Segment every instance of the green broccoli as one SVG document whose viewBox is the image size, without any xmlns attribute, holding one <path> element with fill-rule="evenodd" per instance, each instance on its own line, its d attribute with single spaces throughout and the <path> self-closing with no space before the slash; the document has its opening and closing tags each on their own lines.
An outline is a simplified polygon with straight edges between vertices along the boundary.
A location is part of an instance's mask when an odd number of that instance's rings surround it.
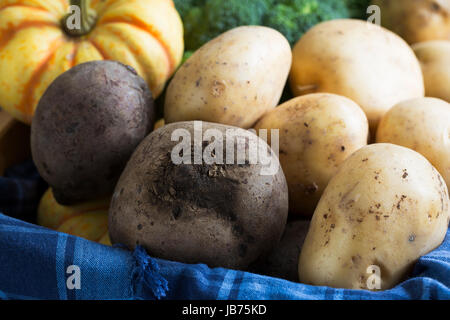
<svg viewBox="0 0 450 320">
<path fill-rule="evenodd" d="M 207 0 L 173 0 L 175 6 L 183 20 L 184 20 L 184 18 L 192 8 L 196 7 L 200 7 L 204 5 L 205 4 Z"/>
<path fill-rule="evenodd" d="M 261 25 L 264 16 L 270 8 L 270 4 L 275 0 L 207 0 L 203 6 L 192 6 L 190 10 L 184 14 L 185 40 L 187 50 L 194 50 L 215 37 L 224 32 L 235 27 L 243 25 Z"/>
<path fill-rule="evenodd" d="M 185 51 L 183 55 L 182 60 L 180 64 L 180 66 L 183 64 L 193 55 L 194 51 Z"/>
<path fill-rule="evenodd" d="M 311 27 L 320 22 L 333 19 L 355 17 L 363 17 L 368 0 L 174 0 L 176 6 L 179 11 L 184 23 L 186 49 L 194 51 L 213 38 L 228 30 L 241 25 L 265 25 L 278 30 L 283 33 L 292 45 Z"/>
<path fill-rule="evenodd" d="M 342 0 L 281 0 L 272 8 L 270 13 L 264 19 L 263 24 L 278 30 L 287 38 L 291 45 L 294 45 L 297 40 L 307 31 L 312 27 L 320 22 L 329 20 L 349 17 L 349 13 L 347 8 Z"/>
<path fill-rule="evenodd" d="M 193 7 L 185 16 L 183 20 L 184 24 L 184 29 L 185 49 L 190 51 L 194 51 L 198 49 L 202 45 L 210 40 L 208 35 L 208 31 L 209 27 L 206 23 L 202 24 L 201 22 L 204 18 L 204 9 L 201 7 Z"/>
<path fill-rule="evenodd" d="M 344 0 L 349 10 L 350 16 L 350 17 L 360 19 L 367 19 L 367 8 L 370 6 L 371 0 Z"/>
</svg>

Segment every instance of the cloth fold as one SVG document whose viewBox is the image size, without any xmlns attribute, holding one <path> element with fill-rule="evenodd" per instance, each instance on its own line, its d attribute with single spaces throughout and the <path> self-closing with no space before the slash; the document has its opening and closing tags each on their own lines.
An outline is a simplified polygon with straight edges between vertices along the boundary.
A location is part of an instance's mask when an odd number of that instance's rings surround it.
<svg viewBox="0 0 450 320">
<path fill-rule="evenodd" d="M 137 246 L 133 253 L 133 257 L 135 260 L 135 266 L 132 272 L 132 277 L 133 295 L 136 299 L 140 298 L 137 293 L 138 292 L 148 291 L 148 290 L 152 292 L 153 298 L 158 299 L 165 297 L 168 290 L 168 281 L 158 272 L 160 271 L 158 263 L 156 263 L 154 259 L 150 258 L 143 247 Z M 138 286 L 145 286 L 146 290 L 139 289 Z"/>
<path fill-rule="evenodd" d="M 36 219 L 36 212 L 39 201 L 42 195 L 48 186 L 45 182 L 39 175 L 32 161 L 30 159 L 29 161 L 7 169 L 3 177 L 0 175 L 0 212 L 19 219 L 34 223 Z"/>
</svg>

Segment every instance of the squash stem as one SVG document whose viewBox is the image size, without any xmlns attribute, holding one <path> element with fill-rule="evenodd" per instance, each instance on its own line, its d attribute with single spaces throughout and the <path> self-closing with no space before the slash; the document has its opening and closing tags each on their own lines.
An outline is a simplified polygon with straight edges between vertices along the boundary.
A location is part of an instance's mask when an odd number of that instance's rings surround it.
<svg viewBox="0 0 450 320">
<path fill-rule="evenodd" d="M 85 35 L 89 33 L 93 28 L 95 24 L 96 20 L 96 15 L 95 11 L 91 9 L 90 4 L 91 0 L 70 0 L 70 12 L 63 18 L 62 22 L 62 26 L 65 31 L 68 35 L 77 37 Z"/>
</svg>

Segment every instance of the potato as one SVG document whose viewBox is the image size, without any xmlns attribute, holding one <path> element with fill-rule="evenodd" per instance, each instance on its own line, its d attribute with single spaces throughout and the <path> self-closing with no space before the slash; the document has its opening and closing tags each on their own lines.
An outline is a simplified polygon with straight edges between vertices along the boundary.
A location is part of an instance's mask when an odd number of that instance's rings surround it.
<svg viewBox="0 0 450 320">
<path fill-rule="evenodd" d="M 286 82 L 291 65 L 292 57 L 290 46 L 288 42 L 281 33 L 273 29 L 259 26 L 243 26 L 228 31 L 207 43 L 192 55 L 179 69 L 170 83 L 167 90 L 164 113 L 166 123 L 171 123 L 179 121 L 201 120 L 248 128 L 252 126 L 265 112 L 273 108 L 278 104 Z"/>
<path fill-rule="evenodd" d="M 288 209 L 288 197 L 286 181 L 276 156 L 263 140 L 248 131 L 239 128 L 204 122 L 181 122 L 167 125 L 151 133 L 140 145 L 132 156 L 115 189 L 109 213 L 109 230 L 112 243 L 122 243 L 131 249 L 140 244 L 153 256 L 188 263 L 205 263 L 212 267 L 245 268 L 262 255 L 269 252 L 280 239 L 286 224 Z M 250 162 L 250 149 L 256 142 L 268 156 L 275 170 L 265 172 L 263 162 Z M 220 157 L 225 158 L 235 154 L 243 157 L 241 162 L 231 161 L 221 164 Z M 211 141 L 222 143 L 224 151 L 219 147 L 211 149 Z M 216 157 L 211 162 L 205 158 L 194 160 L 203 154 Z M 177 156 L 185 157 L 185 161 L 178 163 Z M 229 149 L 225 152 L 227 143 L 231 145 L 235 152 Z M 188 146 L 179 149 L 179 145 L 186 142 Z M 185 163 L 194 157 L 193 164 Z M 245 159 L 239 151 L 246 151 Z M 182 142 L 177 142 L 181 134 Z"/>
<path fill-rule="evenodd" d="M 450 102 L 450 41 L 430 41 L 416 44 L 412 47 L 420 61 L 424 77 L 426 96 L 439 98 Z"/>
<path fill-rule="evenodd" d="M 450 40 L 450 0 L 373 0 L 372 3 L 379 6 L 381 10 L 382 25 L 398 34 L 411 44 L 418 42 L 433 40 Z"/>
<path fill-rule="evenodd" d="M 393 33 L 381 27 L 358 20 L 348 20 L 344 19 L 325 22 L 317 25 L 308 31 L 293 48 L 293 62 L 290 77 L 290 83 L 293 92 L 296 96 L 316 92 L 327 92 L 346 96 L 359 104 L 366 113 L 372 134 L 376 133 L 376 126 L 381 118 L 392 106 L 401 101 L 424 96 L 424 89 L 423 78 L 419 62 L 410 47 L 399 37 Z"/>
<path fill-rule="evenodd" d="M 289 280 L 289 281 L 298 282 L 298 261 L 302 246 L 309 227 L 310 221 L 306 220 L 295 220 L 287 223 L 286 228 L 281 240 L 272 251 L 267 258 L 254 264 L 250 270 L 251 272 Z"/>
<path fill-rule="evenodd" d="M 443 177 L 448 187 L 450 187 L 450 104 L 442 100 L 434 98 L 421 98 L 402 102 L 393 107 L 383 118 L 377 132 L 377 142 L 383 142 L 397 144 L 414 150 L 420 153 L 424 156 L 433 164 Z"/>
<path fill-rule="evenodd" d="M 288 101 L 265 115 L 255 126 L 255 130 L 266 129 L 279 129 L 279 158 L 288 183 L 289 197 L 289 209 L 291 214 L 300 215 L 311 217 L 323 191 L 341 163 L 355 151 L 367 144 L 368 136 L 368 122 L 364 113 L 356 103 L 347 98 L 338 95 L 317 93 L 298 97 Z"/>
<path fill-rule="evenodd" d="M 154 119 L 154 107 L 151 93 L 146 83 L 133 69 L 118 62 L 108 61 L 96 61 L 78 65 L 58 77 L 48 88 L 39 102 L 31 127 L 31 146 L 33 159 L 41 176 L 49 183 L 53 190 L 54 196 L 58 203 L 68 205 L 94 200 L 112 194 L 116 183 L 131 154 L 144 137 L 152 130 Z"/>
<path fill-rule="evenodd" d="M 449 221 L 449 202 L 448 191 L 443 179 L 434 167 L 419 153 L 403 147 L 390 144 L 373 144 L 360 149 L 344 162 L 339 171 L 329 183 L 314 213 L 302 250 L 299 261 L 299 281 L 310 284 L 353 289 L 387 289 L 393 287 L 406 277 L 417 259 L 439 246 L 445 237 Z M 376 277 L 380 280 L 378 287 Z"/>
</svg>

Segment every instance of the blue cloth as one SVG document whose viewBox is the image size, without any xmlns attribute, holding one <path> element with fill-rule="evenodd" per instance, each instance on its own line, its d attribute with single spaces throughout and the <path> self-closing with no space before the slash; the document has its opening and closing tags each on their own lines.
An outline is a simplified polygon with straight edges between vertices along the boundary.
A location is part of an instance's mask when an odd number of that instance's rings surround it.
<svg viewBox="0 0 450 320">
<path fill-rule="evenodd" d="M 32 161 L 28 161 L 24 163 L 13 167 L 6 170 L 4 177 L 0 176 L 0 212 L 7 214 L 7 215 L 31 222 L 35 222 L 37 206 L 42 195 L 46 191 L 47 185 L 44 180 L 40 177 Z"/>
<path fill-rule="evenodd" d="M 450 231 L 441 247 L 418 260 L 411 278 L 390 290 L 378 292 L 338 289 L 311 286 L 244 272 L 220 268 L 212 269 L 203 264 L 191 265 L 151 258 L 141 247 L 132 252 L 116 247 L 109 247 L 76 237 L 60 233 L 0 214 L 0 298 L 7 299 L 450 299 Z M 68 271 L 68 267 L 73 265 L 79 267 L 80 289 L 70 289 L 67 283 L 73 273 Z M 0 189 L 7 194 L 1 194 L 0 199 L 8 199 L 8 192 L 17 192 L 17 188 L 9 190 L 1 188 L 6 179 L 1 179 Z M 31 208 L 33 204 L 21 203 L 22 208 Z M 11 199 L 18 199 L 17 194 L 10 194 Z M 22 197 L 30 202 L 32 197 Z"/>
</svg>

